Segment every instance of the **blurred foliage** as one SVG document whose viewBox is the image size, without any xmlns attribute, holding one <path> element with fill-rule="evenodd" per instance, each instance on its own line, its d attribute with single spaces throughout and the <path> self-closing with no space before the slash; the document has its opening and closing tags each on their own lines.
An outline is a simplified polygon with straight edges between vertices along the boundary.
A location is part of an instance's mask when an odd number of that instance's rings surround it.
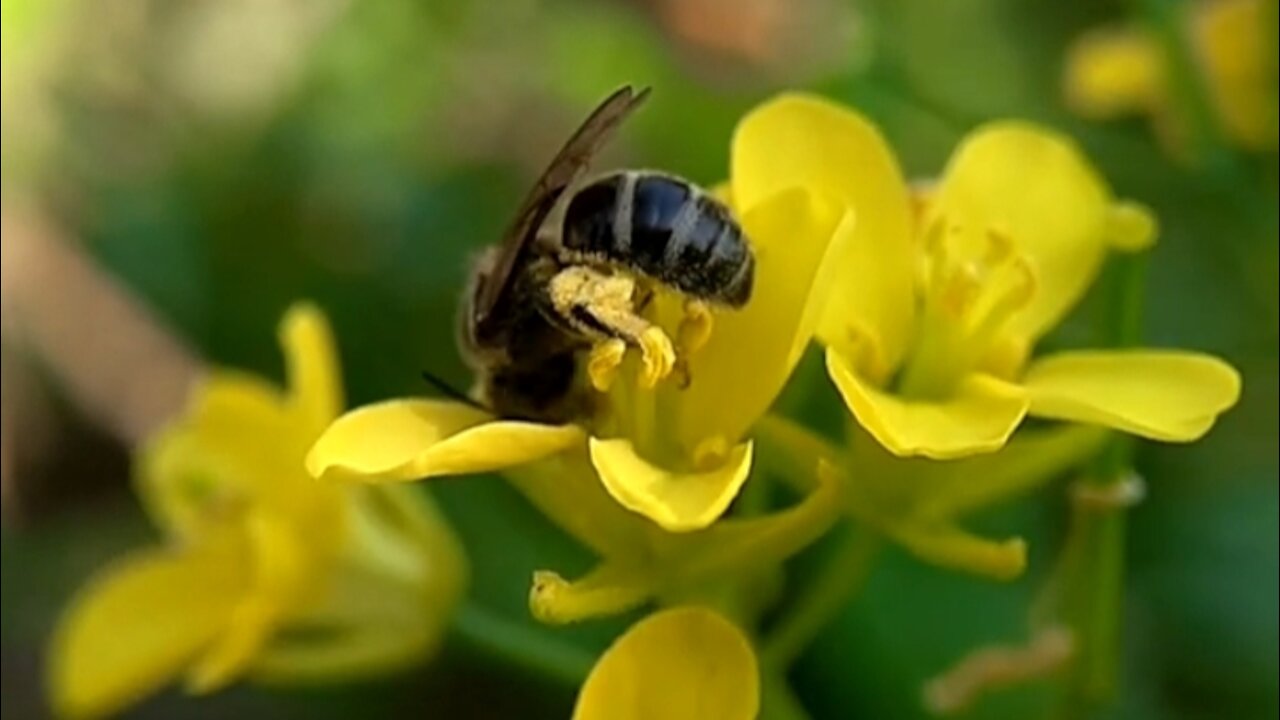
<svg viewBox="0 0 1280 720">
<path fill-rule="evenodd" d="M 1220 149 L 1212 161 L 1197 166 L 1171 159 L 1140 120 L 1095 125 L 1068 116 L 1060 103 L 1059 80 L 1064 49 L 1082 30 L 1150 3 L 1032 1 L 803 3 L 795 13 L 826 13 L 825 36 L 803 37 L 763 60 L 701 50 L 672 30 L 664 3 L 507 0 L 447 4 L 396 0 L 117 2 L 4 0 L 4 199 L 35 197 L 209 359 L 278 376 L 274 321 L 294 298 L 311 297 L 328 310 L 336 327 L 352 404 L 421 390 L 417 376 L 424 367 L 464 387 L 468 376 L 453 346 L 455 303 L 471 255 L 498 236 L 525 184 L 585 108 L 623 81 L 655 86 L 655 96 L 608 157 L 673 170 L 709 184 L 725 178 L 729 133 L 744 109 L 781 86 L 804 85 L 859 107 L 880 122 L 912 176 L 936 172 L 963 131 L 988 118 L 1018 116 L 1057 126 L 1077 137 L 1121 194 L 1151 204 L 1163 231 L 1150 268 L 1145 333 L 1149 344 L 1202 349 L 1223 355 L 1244 371 L 1245 397 L 1204 442 L 1191 447 L 1143 447 L 1139 463 L 1152 492 L 1132 516 L 1124 696 L 1112 716 L 1129 718 L 1274 717 L 1280 708 L 1277 458 L 1277 158 Z M 997 534 L 1025 534 L 1032 543 L 1031 572 L 1006 586 L 945 574 L 890 549 L 874 569 L 866 588 L 793 671 L 798 694 L 815 717 L 923 717 L 919 687 L 975 646 L 1024 637 L 1027 611 L 1061 541 L 1065 505 L 1051 493 L 988 514 L 976 524 Z M 41 717 L 40 653 L 57 608 L 92 569 L 145 536 L 143 519 L 117 470 L 83 483 L 100 489 L 3 531 L 3 709 L 6 717 Z M 136 710 L 135 717 L 414 715 L 500 717 L 566 716 L 575 688 L 458 641 L 429 667 L 381 683 L 285 692 L 243 687 L 198 703 L 167 694 Z M 528 618 L 525 592 L 535 566 L 585 570 L 589 558 L 497 478 L 431 486 L 469 549 L 475 573 L 469 603 L 525 629 L 540 643 L 551 633 Z M 1044 713 L 1048 692 L 1029 686 L 985 700 L 970 716 L 1020 718 Z M 570 628 L 554 638 L 597 652 L 623 625 L 614 621 Z M 1092 337 L 1093 298 L 1049 342 L 1079 346 Z M 828 546 L 824 542 L 790 568 L 800 576 Z M 841 417 L 829 408 L 808 408 L 817 424 Z M 821 368 L 808 362 L 796 383 L 814 382 Z"/>
</svg>

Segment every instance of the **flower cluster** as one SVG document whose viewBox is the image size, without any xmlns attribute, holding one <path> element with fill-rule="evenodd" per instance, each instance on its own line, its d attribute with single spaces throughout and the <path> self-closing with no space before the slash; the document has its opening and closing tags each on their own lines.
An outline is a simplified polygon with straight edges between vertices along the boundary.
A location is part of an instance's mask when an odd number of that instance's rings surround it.
<svg viewBox="0 0 1280 720">
<path fill-rule="evenodd" d="M 1026 564 L 1023 541 L 977 538 L 957 525 L 961 515 L 1043 482 L 1097 452 L 1110 429 L 1160 441 L 1185 442 L 1201 437 L 1239 396 L 1239 375 L 1221 360 L 1196 353 L 1156 350 L 1036 352 L 1038 342 L 1080 301 L 1110 252 L 1137 253 L 1152 247 L 1157 225 L 1145 207 L 1118 199 L 1075 145 L 1057 132 L 1020 122 L 995 122 L 972 131 L 936 179 L 908 186 L 889 146 L 866 117 L 817 97 L 787 93 L 749 112 L 732 137 L 730 179 L 716 191 L 740 220 L 758 261 L 754 295 L 745 308 L 692 319 L 680 298 L 660 293 L 644 312 L 676 342 L 682 377 L 657 383 L 629 350 L 607 370 L 586 361 L 580 382 L 598 393 L 600 412 L 571 424 L 553 425 L 496 417 L 467 403 L 417 398 L 387 400 L 342 414 L 322 323 L 311 311 L 297 310 L 284 321 L 292 390 L 284 396 L 254 378 L 214 375 L 189 414 L 142 453 L 143 493 L 173 548 L 147 554 L 94 584 L 71 610 L 58 644 L 54 676 L 63 707 L 74 710 L 115 708 L 184 669 L 194 689 L 211 689 L 247 671 L 302 673 L 420 656 L 437 636 L 462 583 L 461 559 L 441 521 L 402 482 L 499 471 L 542 513 L 599 556 L 597 568 L 571 581 L 547 569 L 533 576 L 529 608 L 537 619 L 556 625 L 653 605 L 664 608 L 635 624 L 602 656 L 581 690 L 576 718 L 753 718 L 760 706 L 761 673 L 786 670 L 756 661 L 761 603 L 744 601 L 759 579 L 846 518 L 893 539 L 926 561 L 1000 578 L 1016 577 Z M 824 349 L 831 386 L 848 408 L 847 437 L 838 443 L 769 410 L 814 341 Z M 337 622 L 348 635 L 306 649 L 276 641 L 278 628 Z M 777 476 L 801 492 L 790 507 L 736 500 L 748 484 Z M 136 622 L 138 613 L 171 619 L 180 630 L 162 643 Z M 130 621 L 129 663 L 108 636 Z M 1028 416 L 1048 422 L 1045 428 L 1019 430 Z M 176 592 L 197 583 L 208 592 Z"/>
</svg>

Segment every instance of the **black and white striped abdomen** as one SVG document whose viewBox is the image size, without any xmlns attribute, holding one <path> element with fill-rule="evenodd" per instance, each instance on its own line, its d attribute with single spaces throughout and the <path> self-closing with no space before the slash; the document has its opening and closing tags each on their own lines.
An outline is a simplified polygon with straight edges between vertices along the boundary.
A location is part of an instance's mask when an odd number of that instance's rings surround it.
<svg viewBox="0 0 1280 720">
<path fill-rule="evenodd" d="M 691 296 L 736 307 L 744 306 L 751 294 L 755 262 L 748 242 L 726 207 L 690 183 L 674 176 L 642 171 L 622 171 L 602 176 L 579 189 L 570 201 L 564 215 L 562 246 L 571 253 L 622 266 Z"/>
</svg>

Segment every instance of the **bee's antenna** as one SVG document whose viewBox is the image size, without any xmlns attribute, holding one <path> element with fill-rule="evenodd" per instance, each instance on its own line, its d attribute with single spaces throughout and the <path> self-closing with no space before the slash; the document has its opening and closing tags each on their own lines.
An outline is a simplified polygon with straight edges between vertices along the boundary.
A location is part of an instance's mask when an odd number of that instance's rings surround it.
<svg viewBox="0 0 1280 720">
<path fill-rule="evenodd" d="M 464 393 L 460 391 L 443 379 L 429 371 L 423 370 L 421 374 L 422 379 L 440 393 L 448 398 L 462 403 L 485 412 L 492 412 L 492 411 Z"/>
</svg>

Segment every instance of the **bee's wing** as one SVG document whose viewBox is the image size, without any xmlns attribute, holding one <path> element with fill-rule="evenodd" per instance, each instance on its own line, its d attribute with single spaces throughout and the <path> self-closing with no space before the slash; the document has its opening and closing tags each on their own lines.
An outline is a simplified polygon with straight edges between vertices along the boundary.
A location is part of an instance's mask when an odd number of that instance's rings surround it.
<svg viewBox="0 0 1280 720">
<path fill-rule="evenodd" d="M 525 198 L 503 238 L 491 273 L 483 279 L 477 293 L 473 320 L 483 324 L 510 285 L 522 255 L 559 196 L 587 167 L 594 157 L 609 140 L 623 120 L 644 101 L 649 91 L 648 87 L 636 92 L 629 86 L 623 86 L 601 103 L 562 147 Z"/>
</svg>

